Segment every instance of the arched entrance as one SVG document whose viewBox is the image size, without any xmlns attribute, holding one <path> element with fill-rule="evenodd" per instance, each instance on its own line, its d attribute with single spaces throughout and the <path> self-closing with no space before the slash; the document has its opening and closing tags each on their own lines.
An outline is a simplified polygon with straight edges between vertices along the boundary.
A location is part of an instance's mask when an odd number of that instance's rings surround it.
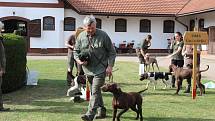
<svg viewBox="0 0 215 121">
<path fill-rule="evenodd" d="M 0 22 L 1 20 L 4 24 L 4 32 L 1 33 L 14 33 L 14 32 L 19 35 L 24 37 L 26 39 L 27 43 L 27 50 L 29 50 L 30 46 L 29 28 L 29 24 L 30 20 L 22 17 L 16 16 L 6 16 L 8 17 L 4 17 L 0 18 Z"/>
</svg>

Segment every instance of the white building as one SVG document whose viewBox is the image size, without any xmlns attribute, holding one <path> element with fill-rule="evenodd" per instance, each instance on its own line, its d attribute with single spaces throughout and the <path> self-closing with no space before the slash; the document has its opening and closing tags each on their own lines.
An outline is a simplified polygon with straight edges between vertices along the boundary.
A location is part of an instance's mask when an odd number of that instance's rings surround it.
<svg viewBox="0 0 215 121">
<path fill-rule="evenodd" d="M 168 43 L 167 39 L 173 37 L 174 33 L 178 31 L 184 33 L 184 31 L 193 29 L 195 25 L 199 27 L 203 30 L 208 31 L 209 35 L 209 46 L 203 46 L 203 50 L 205 50 L 212 54 L 215 53 L 215 28 L 212 26 L 215 26 L 215 0 L 141 0 L 76 0 L 4 0 L 0 0 L 0 19 L 5 25 L 5 33 L 11 33 L 15 30 L 22 30 L 22 35 L 27 38 L 29 52 L 34 52 L 38 53 L 46 51 L 49 53 L 59 53 L 66 52 L 67 49 L 65 48 L 64 43 L 72 33 L 74 33 L 75 29 L 82 26 L 82 21 L 85 15 L 93 14 L 97 19 L 98 27 L 107 32 L 117 47 L 124 41 L 127 43 L 134 42 L 134 47 L 149 34 L 151 34 L 153 38 L 151 51 L 156 52 L 165 52 L 167 48 Z"/>
</svg>

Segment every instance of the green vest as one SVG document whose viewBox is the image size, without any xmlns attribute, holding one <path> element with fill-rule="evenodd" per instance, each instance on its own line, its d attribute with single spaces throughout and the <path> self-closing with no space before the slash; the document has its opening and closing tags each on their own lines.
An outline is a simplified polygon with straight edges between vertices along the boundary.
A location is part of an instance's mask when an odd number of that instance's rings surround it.
<svg viewBox="0 0 215 121">
<path fill-rule="evenodd" d="M 79 59 L 79 54 L 83 52 L 88 53 L 89 55 L 89 60 L 87 65 L 84 65 L 82 66 L 85 73 L 85 74 L 94 76 L 102 73 L 105 72 L 108 65 L 113 67 L 115 62 L 116 54 L 115 48 L 114 48 L 112 43 L 109 37 L 104 31 L 97 29 L 95 35 L 92 36 L 92 39 L 89 38 L 86 31 L 81 32 L 78 36 L 76 42 L 74 52 L 74 57 L 75 59 Z"/>
<path fill-rule="evenodd" d="M 181 40 L 177 45 L 176 41 L 174 44 L 173 42 L 173 53 L 178 50 L 179 47 L 183 48 L 184 44 L 183 40 L 182 42 Z M 184 56 L 182 54 L 182 49 L 181 52 L 178 53 L 173 56 L 172 59 L 177 60 L 184 60 Z"/>
</svg>

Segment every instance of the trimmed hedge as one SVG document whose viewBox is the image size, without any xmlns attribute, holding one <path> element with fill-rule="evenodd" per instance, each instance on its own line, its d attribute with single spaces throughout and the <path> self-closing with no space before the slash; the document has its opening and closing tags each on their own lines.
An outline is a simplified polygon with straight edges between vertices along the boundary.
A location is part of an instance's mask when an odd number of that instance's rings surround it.
<svg viewBox="0 0 215 121">
<path fill-rule="evenodd" d="M 22 87 L 26 84 L 26 65 L 27 61 L 26 57 L 27 53 L 26 45 L 26 41 L 23 37 L 13 34 L 4 34 L 3 37 L 5 50 L 6 56 L 6 72 L 3 77 L 2 88 L 3 93 L 6 93 L 14 91 Z"/>
</svg>

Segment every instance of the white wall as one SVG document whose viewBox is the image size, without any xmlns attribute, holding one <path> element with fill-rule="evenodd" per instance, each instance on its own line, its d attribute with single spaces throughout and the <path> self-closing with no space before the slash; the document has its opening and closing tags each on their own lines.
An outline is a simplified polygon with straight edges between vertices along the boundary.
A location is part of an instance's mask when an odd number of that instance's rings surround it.
<svg viewBox="0 0 215 121">
<path fill-rule="evenodd" d="M 58 3 L 58 0 L 0 0 L 0 2 L 15 2 L 28 3 Z"/>
<path fill-rule="evenodd" d="M 82 22 L 83 24 L 82 20 L 83 20 L 85 16 L 84 15 L 80 15 L 76 12 L 70 9 L 65 9 L 64 14 L 66 19 L 66 17 L 71 17 L 76 18 L 76 28 L 81 27 L 83 27 L 83 25 Z M 64 31 L 64 41 L 67 41 L 70 36 L 76 32 L 74 31 Z"/>
<path fill-rule="evenodd" d="M 102 19 L 102 30 L 106 31 L 112 40 L 116 45 L 117 46 L 125 40 L 128 42 L 135 40 L 135 46 L 149 34 L 151 34 L 153 39 L 152 40 L 152 44 L 151 48 L 154 49 L 166 49 L 167 47 L 167 39 L 173 37 L 175 33 L 163 33 L 163 21 L 166 20 L 174 20 L 174 17 L 130 17 L 112 16 L 106 17 L 108 16 L 96 16 L 96 18 L 98 18 Z M 86 15 L 80 15 L 72 10 L 73 9 L 53 8 L 38 8 L 16 7 L 0 7 L 0 17 L 11 16 L 12 16 L 14 10 L 16 12 L 15 16 L 18 16 L 26 18 L 31 20 L 36 19 L 41 19 L 41 21 L 44 16 L 54 16 L 55 18 L 55 31 L 43 31 L 42 24 L 41 25 L 42 31 L 41 38 L 37 38 L 31 37 L 30 42 L 30 47 L 33 48 L 64 48 L 64 41 L 68 39 L 68 37 L 75 31 L 63 31 L 63 21 L 65 17 L 72 17 L 76 18 L 76 28 L 83 26 L 82 22 L 85 16 Z M 123 18 L 127 19 L 127 32 L 115 32 L 115 19 L 117 19 L 118 18 Z M 139 30 L 139 21 L 142 19 L 147 19 L 151 20 L 151 33 L 140 33 Z M 185 27 L 177 22 L 175 20 L 175 32 L 179 31 L 183 33 L 185 31 Z"/>
<path fill-rule="evenodd" d="M 30 47 L 33 48 L 60 48 L 64 47 L 64 42 L 63 29 L 62 31 L 63 26 L 64 12 L 64 8 L 35 8 L 11 7 L 0 7 L 0 17 L 13 16 L 12 13 L 15 12 L 15 16 L 23 17 L 31 20 L 36 19 L 41 19 L 41 27 L 42 31 L 41 36 L 40 38 L 31 37 L 30 40 Z M 55 31 L 43 31 L 43 17 L 45 16 L 51 16 L 55 17 Z"/>
<path fill-rule="evenodd" d="M 135 45 L 145 38 L 148 34 L 151 34 L 152 36 L 152 44 L 151 48 L 154 49 L 166 49 L 167 47 L 167 38 L 172 38 L 170 37 L 174 36 L 174 33 L 163 33 L 163 21 L 166 20 L 174 20 L 174 18 L 152 17 L 120 17 L 110 16 L 109 18 L 105 17 L 99 17 L 97 18 L 102 18 L 102 29 L 108 33 L 114 43 L 116 43 L 116 45 L 120 45 L 118 44 L 123 42 L 122 41 L 126 40 L 128 42 L 132 42 L 130 41 L 135 40 Z M 118 18 L 122 18 L 127 19 L 127 32 L 115 32 L 115 19 L 117 19 Z M 139 23 L 141 19 L 147 19 L 151 20 L 151 33 L 143 33 L 139 32 Z M 176 21 L 175 23 L 175 31 L 184 31 L 184 27 L 179 24 Z"/>
<path fill-rule="evenodd" d="M 108 34 L 112 40 L 112 42 L 116 44 L 116 46 L 117 46 L 125 40 L 128 42 L 130 42 L 133 40 L 135 40 L 135 46 L 149 34 L 151 34 L 153 39 L 152 40 L 152 44 L 151 48 L 154 49 L 166 49 L 167 47 L 167 39 L 173 37 L 174 35 L 174 33 L 163 33 L 163 21 L 166 20 L 174 20 L 174 17 L 129 17 L 113 16 L 109 16 L 109 18 L 106 16 L 96 16 L 94 17 L 102 19 L 102 30 L 103 30 L 108 33 Z M 70 9 L 66 9 L 65 12 L 65 17 L 72 17 L 76 18 L 76 27 L 83 26 L 82 21 L 83 20 L 85 16 L 77 14 L 77 13 Z M 127 32 L 115 32 L 115 19 L 117 19 L 118 18 L 122 18 L 127 19 Z M 151 33 L 143 33 L 139 32 L 139 21 L 142 19 L 147 19 L 151 20 Z M 178 31 L 183 32 L 185 31 L 185 27 L 180 24 L 176 22 L 175 23 L 175 32 Z M 67 40 L 70 35 L 75 32 L 64 32 L 65 40 Z"/>
<path fill-rule="evenodd" d="M 193 15 L 182 17 L 180 17 L 180 20 L 187 25 L 188 25 L 189 28 L 191 18 L 192 19 L 197 21 L 195 22 L 198 27 L 198 20 L 200 19 L 204 19 L 204 28 L 207 28 L 211 26 L 215 26 L 215 12 L 207 12 L 209 13 L 205 13 Z M 207 50 L 207 48 L 208 50 L 207 45 L 202 45 L 202 50 Z"/>
</svg>

